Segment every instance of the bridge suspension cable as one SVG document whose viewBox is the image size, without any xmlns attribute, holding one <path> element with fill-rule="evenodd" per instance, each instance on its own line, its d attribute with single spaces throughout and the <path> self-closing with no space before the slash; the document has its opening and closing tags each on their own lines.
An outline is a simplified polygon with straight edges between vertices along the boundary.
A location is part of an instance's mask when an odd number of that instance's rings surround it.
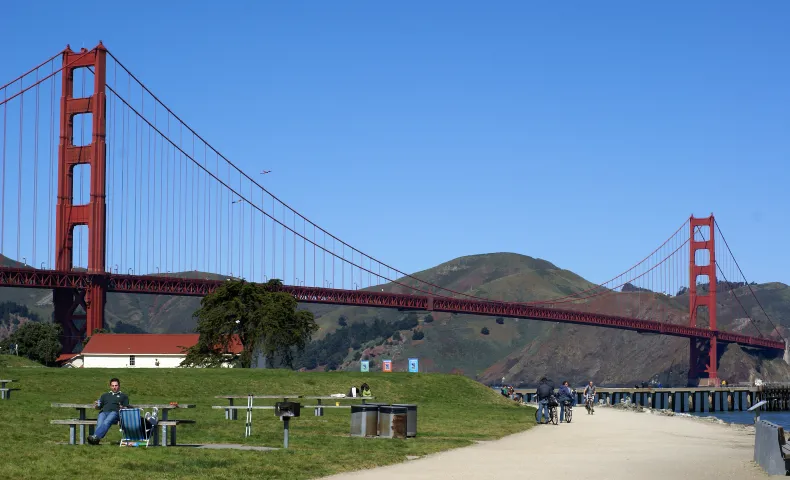
<svg viewBox="0 0 790 480">
<path fill-rule="evenodd" d="M 787 343 L 787 340 L 777 326 L 771 319 L 770 315 L 766 311 L 750 284 L 733 253 L 730 248 L 728 243 L 721 230 L 717 220 L 715 222 L 716 229 L 723 242 L 726 249 L 729 255 L 728 258 L 731 259 L 737 272 L 740 274 L 744 284 L 748 289 L 753 299 L 754 299 L 760 310 L 772 326 L 774 331 Z M 732 283 L 728 281 L 726 276 L 724 277 L 728 287 L 738 301 L 739 304 L 746 314 L 752 324 L 758 329 L 755 321 L 748 313 L 735 292 Z M 720 272 L 721 268 L 717 265 Z M 761 331 L 759 335 L 763 336 Z M 725 275 L 723 271 L 721 275 Z"/>
</svg>

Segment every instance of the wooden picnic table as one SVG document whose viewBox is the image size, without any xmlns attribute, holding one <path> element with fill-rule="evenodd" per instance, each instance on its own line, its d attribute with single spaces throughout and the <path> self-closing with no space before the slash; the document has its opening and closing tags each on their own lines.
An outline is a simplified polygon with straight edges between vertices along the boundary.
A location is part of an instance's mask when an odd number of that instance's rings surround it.
<svg viewBox="0 0 790 480">
<path fill-rule="evenodd" d="M 9 382 L 10 383 L 17 381 L 18 383 L 18 380 L 14 380 L 8 379 L 6 380 L 0 379 L 0 399 L 10 399 L 10 393 L 11 389 L 6 386 Z"/>
<path fill-rule="evenodd" d="M 225 416 L 226 420 L 237 420 L 237 408 L 234 408 L 234 399 L 247 399 L 250 395 L 218 395 L 214 398 L 223 398 L 229 401 L 229 408 L 225 409 Z M 286 394 L 282 395 L 252 395 L 253 399 L 283 399 L 283 401 L 288 401 L 288 399 L 295 399 L 301 396 L 297 394 Z M 247 409 L 246 404 L 243 408 Z"/>
<path fill-rule="evenodd" d="M 61 403 L 53 402 L 50 406 L 58 408 L 74 408 L 78 411 L 80 432 L 80 444 L 85 444 L 85 426 L 88 425 L 89 429 L 88 435 L 93 435 L 95 424 L 87 423 L 91 420 L 95 421 L 97 419 L 86 419 L 86 410 L 97 410 L 94 403 Z M 161 430 L 162 436 L 165 440 L 164 444 L 166 445 L 167 433 L 167 428 L 171 427 L 175 428 L 175 425 L 170 425 L 174 422 L 168 422 L 168 410 L 190 408 L 195 408 L 196 404 L 149 404 L 135 403 L 129 405 L 129 408 L 157 408 L 160 412 L 159 419 L 159 423 L 166 422 L 161 425 Z M 159 432 L 157 428 L 154 432 L 154 445 L 160 445 Z M 74 439 L 70 437 L 70 443 L 74 443 Z M 170 436 L 174 439 L 174 434 Z"/>
<path fill-rule="evenodd" d="M 352 400 L 362 400 L 363 405 L 368 400 L 372 400 L 376 397 L 340 397 L 328 395 L 311 396 L 298 394 L 284 395 L 286 394 L 279 394 L 277 395 L 218 395 L 214 398 L 223 398 L 229 401 L 229 406 L 211 406 L 215 409 L 225 409 L 225 420 L 237 420 L 237 414 L 238 410 L 246 410 L 248 406 L 234 405 L 234 399 L 246 399 L 252 396 L 253 399 L 283 399 L 284 402 L 290 400 L 302 399 L 309 400 L 317 400 L 317 405 L 305 405 L 304 408 L 315 408 L 315 416 L 323 416 L 323 407 L 332 408 L 351 408 L 348 406 L 339 406 L 323 405 L 321 400 L 333 400 L 337 401 Z M 251 409 L 273 409 L 275 406 L 252 406 Z"/>
</svg>

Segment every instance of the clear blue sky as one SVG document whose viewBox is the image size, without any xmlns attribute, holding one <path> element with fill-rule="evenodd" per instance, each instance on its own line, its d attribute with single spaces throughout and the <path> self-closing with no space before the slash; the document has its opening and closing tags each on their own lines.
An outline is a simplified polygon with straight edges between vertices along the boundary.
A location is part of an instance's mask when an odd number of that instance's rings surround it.
<svg viewBox="0 0 790 480">
<path fill-rule="evenodd" d="M 790 282 L 790 256 L 782 251 L 790 242 L 790 205 L 786 188 L 790 175 L 790 38 L 788 2 L 682 1 L 654 2 L 496 2 L 484 9 L 481 2 L 286 2 L 136 2 L 125 4 L 79 1 L 60 4 L 10 2 L 0 19 L 0 41 L 5 45 L 0 80 L 7 81 L 66 46 L 91 48 L 100 40 L 168 104 L 231 159 L 251 173 L 270 168 L 266 186 L 312 220 L 353 245 L 405 271 L 417 271 L 461 255 L 508 251 L 544 258 L 594 281 L 606 280 L 645 256 L 690 216 L 714 213 L 750 280 Z"/>
</svg>

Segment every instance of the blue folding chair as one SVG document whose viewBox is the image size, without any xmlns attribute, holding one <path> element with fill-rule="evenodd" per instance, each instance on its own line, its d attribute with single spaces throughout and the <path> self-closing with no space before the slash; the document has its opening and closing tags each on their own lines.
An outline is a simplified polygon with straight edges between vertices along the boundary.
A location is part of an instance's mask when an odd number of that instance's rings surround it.
<svg viewBox="0 0 790 480">
<path fill-rule="evenodd" d="M 147 424 L 141 416 L 142 409 L 137 408 L 119 409 L 119 422 L 122 436 L 119 446 L 143 446 L 143 442 L 147 448 L 151 439 L 153 428 L 147 428 Z"/>
</svg>

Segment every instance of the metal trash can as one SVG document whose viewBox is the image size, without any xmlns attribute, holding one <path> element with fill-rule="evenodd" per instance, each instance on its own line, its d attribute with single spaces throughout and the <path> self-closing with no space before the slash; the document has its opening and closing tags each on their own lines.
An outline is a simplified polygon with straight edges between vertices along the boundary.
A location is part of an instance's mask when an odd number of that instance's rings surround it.
<svg viewBox="0 0 790 480">
<path fill-rule="evenodd" d="M 378 432 L 378 423 L 379 405 L 361 404 L 363 405 L 351 405 L 351 436 L 361 437 L 372 436 L 376 436 Z"/>
<path fill-rule="evenodd" d="M 407 409 L 407 416 L 406 437 L 416 437 L 417 433 L 417 404 L 394 404 L 391 406 L 406 407 Z"/>
<path fill-rule="evenodd" d="M 406 438 L 407 408 L 403 406 L 379 406 L 378 432 L 379 436 L 385 438 Z"/>
</svg>

